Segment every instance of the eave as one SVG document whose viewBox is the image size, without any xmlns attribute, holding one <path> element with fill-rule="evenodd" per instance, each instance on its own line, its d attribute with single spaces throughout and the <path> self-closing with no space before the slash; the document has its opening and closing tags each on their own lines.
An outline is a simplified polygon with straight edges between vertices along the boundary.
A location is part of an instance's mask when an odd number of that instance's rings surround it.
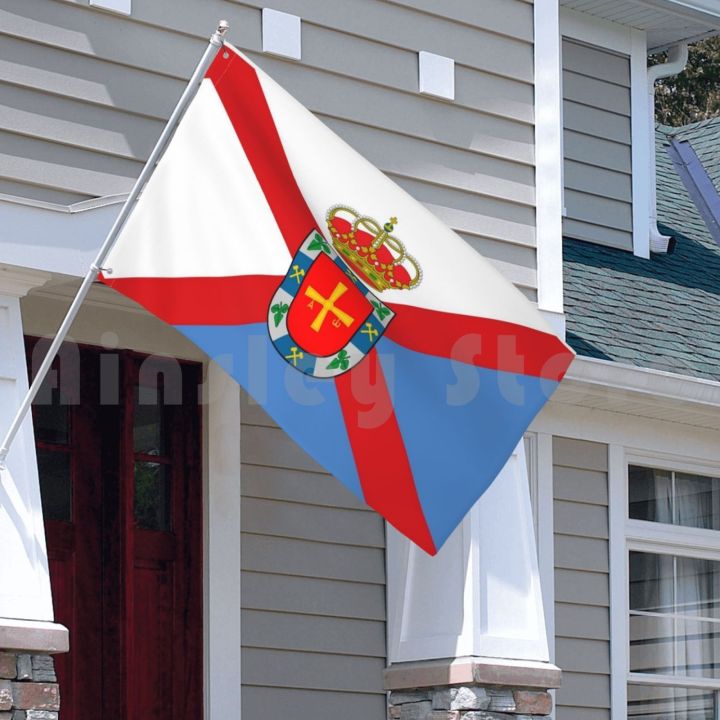
<svg viewBox="0 0 720 720">
<path fill-rule="evenodd" d="M 639 417 L 666 421 L 708 429 L 720 430 L 720 383 L 708 380 L 608 361 L 578 356 L 573 362 L 567 375 L 551 399 L 553 403 L 578 406 Z"/>
<path fill-rule="evenodd" d="M 720 4 L 715 0 L 560 0 L 561 6 L 599 18 L 647 32 L 649 51 L 658 51 L 680 42 L 691 42 L 720 33 Z"/>
</svg>

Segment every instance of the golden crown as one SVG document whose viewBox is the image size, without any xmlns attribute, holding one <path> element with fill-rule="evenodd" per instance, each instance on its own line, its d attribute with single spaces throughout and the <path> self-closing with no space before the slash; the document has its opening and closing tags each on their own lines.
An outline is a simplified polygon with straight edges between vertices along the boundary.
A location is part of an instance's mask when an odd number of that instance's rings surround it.
<svg viewBox="0 0 720 720">
<path fill-rule="evenodd" d="M 326 215 L 327 225 L 332 237 L 333 245 L 349 265 L 378 291 L 389 289 L 413 289 L 422 281 L 422 271 L 417 261 L 406 252 L 404 244 L 391 234 L 398 223 L 398 218 L 394 217 L 382 225 L 371 217 L 361 215 L 350 207 L 337 205 L 330 208 Z"/>
</svg>

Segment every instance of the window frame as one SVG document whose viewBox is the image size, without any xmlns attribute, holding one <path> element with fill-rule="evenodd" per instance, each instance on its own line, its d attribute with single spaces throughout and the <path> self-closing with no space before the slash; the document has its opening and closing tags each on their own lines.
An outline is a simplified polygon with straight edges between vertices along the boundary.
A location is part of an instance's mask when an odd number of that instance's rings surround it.
<svg viewBox="0 0 720 720">
<path fill-rule="evenodd" d="M 720 463 L 700 462 L 693 458 L 656 452 L 647 452 L 609 445 L 610 582 L 611 646 L 611 719 L 618 720 L 627 718 L 627 689 L 629 684 L 713 690 L 716 694 L 716 719 L 720 720 L 720 678 L 684 678 L 673 675 L 657 675 L 646 673 L 631 673 L 629 669 L 629 579 L 628 556 L 631 551 L 648 552 L 720 561 L 720 531 L 687 527 L 629 518 L 629 466 L 634 465 L 720 478 Z"/>
</svg>

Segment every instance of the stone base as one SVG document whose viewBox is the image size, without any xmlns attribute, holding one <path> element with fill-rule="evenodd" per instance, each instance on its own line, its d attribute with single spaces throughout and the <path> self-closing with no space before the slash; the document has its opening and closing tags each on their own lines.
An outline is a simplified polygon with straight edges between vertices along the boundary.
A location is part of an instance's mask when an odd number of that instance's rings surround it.
<svg viewBox="0 0 720 720">
<path fill-rule="evenodd" d="M 552 712 L 552 698 L 547 689 L 560 686 L 561 672 L 556 666 L 547 663 L 480 658 L 457 659 L 395 664 L 385 671 L 385 686 L 389 691 L 389 720 L 530 720 L 534 718 L 546 718 Z"/>
<path fill-rule="evenodd" d="M 58 720 L 60 698 L 52 656 L 44 654 L 29 654 L 0 650 L 0 720 Z"/>
<path fill-rule="evenodd" d="M 552 698 L 548 692 L 535 690 L 473 686 L 443 687 L 403 692 L 399 691 L 391 692 L 388 717 L 392 720 L 527 720 L 547 717 L 552 709 Z"/>
</svg>

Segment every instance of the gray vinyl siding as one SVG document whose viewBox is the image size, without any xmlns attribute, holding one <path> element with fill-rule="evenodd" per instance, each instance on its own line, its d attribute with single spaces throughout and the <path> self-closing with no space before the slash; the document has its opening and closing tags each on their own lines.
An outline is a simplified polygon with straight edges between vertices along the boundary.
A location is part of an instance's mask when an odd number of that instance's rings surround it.
<svg viewBox="0 0 720 720">
<path fill-rule="evenodd" d="M 607 449 L 607 445 L 565 438 L 554 438 L 553 449 L 554 477 L 555 571 L 555 662 L 563 671 L 563 683 L 556 696 L 556 720 L 610 720 L 610 661 Z"/>
<path fill-rule="evenodd" d="M 379 516 L 357 501 L 351 493 L 314 463 L 255 404 L 244 401 L 242 411 L 242 593 L 242 647 L 243 717 L 263 718 L 271 706 L 275 716 L 305 719 L 340 717 L 352 720 L 385 720 L 386 706 L 382 675 L 386 660 L 384 524 Z"/>
<path fill-rule="evenodd" d="M 563 43 L 563 81 L 565 217 L 564 234 L 569 237 L 632 251 L 632 212 L 630 58 L 564 38 Z"/>
<path fill-rule="evenodd" d="M 91 9 L 86 0 L 3 0 L 0 19 L 0 192 L 64 203 L 128 191 L 181 92 L 218 18 L 225 17 L 231 22 L 230 38 L 342 137 L 432 210 L 491 260 L 530 297 L 535 297 L 536 275 L 535 251 L 532 4 L 523 0 L 453 0 L 363 0 L 361 11 L 356 0 L 320 3 L 309 0 L 274 0 L 269 6 L 302 16 L 302 61 L 292 62 L 260 53 L 262 3 L 251 0 L 134 0 L 131 18 Z M 456 64 L 456 101 L 447 103 L 417 93 L 418 49 L 454 57 Z"/>
</svg>

